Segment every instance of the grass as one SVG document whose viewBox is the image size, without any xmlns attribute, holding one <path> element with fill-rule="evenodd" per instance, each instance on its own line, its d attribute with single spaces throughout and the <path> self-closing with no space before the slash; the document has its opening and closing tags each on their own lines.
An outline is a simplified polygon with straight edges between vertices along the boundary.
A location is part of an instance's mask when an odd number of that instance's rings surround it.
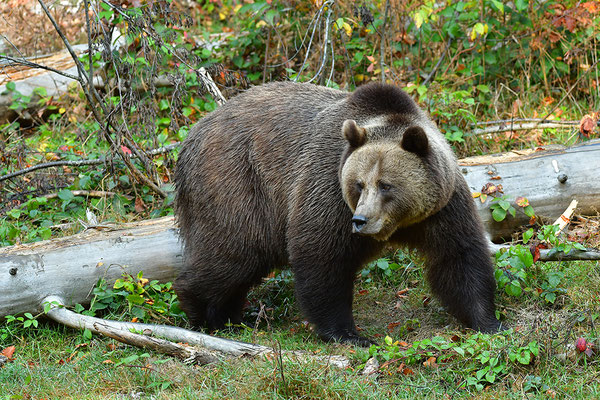
<svg viewBox="0 0 600 400">
<path fill-rule="evenodd" d="M 382 346 L 379 352 L 381 368 L 377 375 L 363 376 L 362 369 L 370 355 L 368 349 L 323 343 L 312 333 L 293 303 L 293 280 L 286 274 L 278 275 L 251 293 L 246 320 L 248 326 L 218 332 L 219 336 L 288 349 L 297 349 L 318 354 L 343 354 L 351 359 L 351 368 L 341 370 L 321 362 L 233 359 L 206 366 L 191 366 L 165 356 L 130 347 L 102 337 L 87 338 L 81 333 L 42 319 L 38 327 L 22 328 L 13 323 L 0 325 L 0 348 L 15 345 L 14 360 L 0 368 L 0 399 L 359 399 L 504 398 L 508 399 L 563 398 L 583 399 L 600 397 L 600 363 L 597 354 L 590 357 L 575 352 L 574 345 L 578 336 L 594 342 L 597 350 L 600 334 L 597 324 L 600 313 L 600 263 L 596 262 L 544 263 L 543 269 L 566 272 L 566 293 L 550 307 L 531 294 L 515 298 L 499 293 L 497 304 L 512 329 L 500 335 L 483 335 L 464 330 L 433 300 L 423 302 L 429 292 L 423 282 L 420 267 L 397 271 L 389 278 L 373 269 L 357 282 L 355 308 L 357 322 L 364 332 L 382 343 L 386 337 L 409 344 L 425 342 L 436 336 L 461 345 L 472 339 L 482 348 L 471 355 L 459 356 L 451 351 L 430 349 L 438 361 L 432 365 L 425 363 L 427 356 L 421 353 L 384 363 L 390 347 Z M 481 388 L 465 385 L 465 379 L 476 374 L 481 365 L 478 358 L 484 350 L 506 362 L 496 381 Z M 528 365 L 507 361 L 511 351 L 532 341 L 539 343 L 539 352 Z M 265 315 L 254 328 L 260 304 L 264 305 Z M 401 297 L 396 293 L 403 288 Z"/>
</svg>

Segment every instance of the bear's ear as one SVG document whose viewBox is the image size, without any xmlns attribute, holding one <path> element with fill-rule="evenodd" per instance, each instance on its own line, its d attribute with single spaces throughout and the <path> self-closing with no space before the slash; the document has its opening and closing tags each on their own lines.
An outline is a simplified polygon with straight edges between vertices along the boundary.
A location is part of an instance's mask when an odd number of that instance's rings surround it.
<svg viewBox="0 0 600 400">
<path fill-rule="evenodd" d="M 366 129 L 358 126 L 354 120 L 347 120 L 343 122 L 342 132 L 344 137 L 349 143 L 352 148 L 357 148 L 365 144 L 367 140 L 367 134 Z"/>
<path fill-rule="evenodd" d="M 420 156 L 424 156 L 428 154 L 429 148 L 428 138 L 424 130 L 420 127 L 416 126 L 412 126 L 407 129 L 404 133 L 402 138 L 401 145 L 402 148 L 407 151 L 412 152 Z"/>
</svg>

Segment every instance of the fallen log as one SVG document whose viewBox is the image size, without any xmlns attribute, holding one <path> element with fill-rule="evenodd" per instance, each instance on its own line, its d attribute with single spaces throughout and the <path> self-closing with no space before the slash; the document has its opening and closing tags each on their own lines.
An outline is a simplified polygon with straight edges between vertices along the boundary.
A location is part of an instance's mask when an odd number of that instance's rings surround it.
<svg viewBox="0 0 600 400">
<path fill-rule="evenodd" d="M 495 196 L 506 196 L 516 209 L 516 217 L 508 216 L 501 222 L 494 221 L 490 209 L 492 195 L 483 204 L 478 197 L 476 201 L 479 213 L 491 238 L 498 242 L 510 240 L 512 233 L 522 225 L 527 225 L 530 219 L 514 201 L 519 197 L 527 197 L 537 216 L 544 218 L 550 223 L 560 216 L 574 198 L 578 201 L 577 213 L 581 215 L 597 215 L 600 210 L 600 180 L 598 176 L 600 165 L 600 140 L 596 139 L 583 144 L 567 148 L 556 146 L 546 146 L 542 149 L 520 151 L 461 159 L 459 163 L 464 176 L 473 192 L 481 192 L 486 183 L 491 183 L 496 186 L 501 185 L 503 191 Z"/>
<path fill-rule="evenodd" d="M 73 236 L 28 244 L 12 246 L 0 249 L 0 316 L 41 311 L 43 298 L 52 295 L 60 296 L 68 306 L 89 301 L 91 290 L 101 277 L 112 283 L 125 272 L 134 275 L 143 270 L 145 278 L 171 282 L 176 276 L 182 262 L 181 248 L 172 216 L 125 225 L 117 229 L 100 231 L 92 229 Z M 513 200 L 519 196 L 527 196 L 537 214 L 554 219 L 561 215 L 574 197 L 579 201 L 578 214 L 594 214 L 600 207 L 600 180 L 595 178 L 600 161 L 600 141 L 596 141 L 568 149 L 553 149 L 548 151 L 464 159 L 460 162 L 472 191 L 479 191 L 493 175 L 501 178 L 491 182 L 503 184 L 503 192 Z M 508 216 L 501 224 L 492 220 L 488 199 L 485 203 L 478 202 L 479 212 L 492 238 L 507 237 L 521 224 L 527 223 L 529 219 L 520 209 L 515 218 Z M 542 251 L 540 260 L 600 259 L 599 252 L 591 250 L 582 252 L 574 250 L 568 256 L 551 250 Z M 556 178 L 562 173 L 569 177 L 563 184 Z M 553 160 L 558 165 L 558 173 L 553 165 Z"/>
<path fill-rule="evenodd" d="M 93 229 L 68 237 L 8 247 L 0 249 L 0 316 L 30 312 L 41 312 L 41 301 L 47 296 L 54 295 L 59 296 L 70 306 L 88 301 L 92 289 L 101 277 L 112 283 L 125 272 L 134 275 L 143 270 L 145 277 L 162 281 L 172 281 L 176 276 L 182 262 L 181 248 L 172 217 L 165 217 L 122 226 L 120 229 L 98 231 Z"/>
</svg>

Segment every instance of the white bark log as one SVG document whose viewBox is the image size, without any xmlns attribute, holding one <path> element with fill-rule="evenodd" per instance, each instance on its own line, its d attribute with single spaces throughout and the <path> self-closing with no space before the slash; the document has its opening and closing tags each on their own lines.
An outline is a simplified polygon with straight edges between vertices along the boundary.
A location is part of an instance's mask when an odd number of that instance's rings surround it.
<svg viewBox="0 0 600 400">
<path fill-rule="evenodd" d="M 126 272 L 133 275 L 143 270 L 145 278 L 167 281 L 174 280 L 182 264 L 181 248 L 173 222 L 173 216 L 126 225 L 120 229 L 105 231 L 92 230 L 68 237 L 0 249 L 0 317 L 27 312 L 35 313 L 41 311 L 41 302 L 46 296 L 55 295 L 62 297 L 68 306 L 89 301 L 91 290 L 101 277 L 112 283 Z M 538 215 L 547 216 L 551 221 L 560 215 L 575 197 L 579 202 L 577 214 L 595 214 L 600 207 L 600 180 L 597 176 L 600 165 L 600 140 L 573 148 L 534 153 L 529 155 L 493 156 L 482 158 L 461 160 L 467 180 L 473 191 L 480 191 L 482 186 L 491 179 L 488 170 L 502 179 L 491 182 L 503 185 L 505 194 L 513 200 L 519 196 L 526 196 Z M 481 217 L 492 237 L 510 237 L 510 233 L 530 219 L 517 207 L 517 218 L 507 217 L 501 224 L 493 221 L 489 207 L 490 199 L 483 205 L 476 199 Z M 598 251 L 579 252 L 575 250 L 567 256 L 550 251 L 542 251 L 541 261 L 561 258 L 565 260 L 579 259 L 600 260 Z M 566 183 L 560 183 L 556 178 L 561 172 L 568 176 Z M 552 161 L 556 161 L 560 172 L 555 171 Z"/>
<path fill-rule="evenodd" d="M 491 200 L 490 196 L 483 205 L 479 199 L 475 199 L 479 213 L 492 239 L 497 240 L 501 239 L 510 240 L 512 234 L 519 226 L 527 224 L 529 219 L 514 202 L 517 197 L 526 197 L 537 215 L 546 218 L 548 223 L 553 223 L 575 198 L 579 202 L 575 213 L 582 215 L 596 215 L 600 209 L 600 180 L 598 176 L 600 169 L 600 140 L 595 140 L 568 149 L 555 146 L 547 146 L 548 151 L 524 151 L 461 159 L 459 163 L 472 192 L 481 192 L 483 186 L 489 182 L 502 185 L 504 193 L 517 209 L 515 218 L 509 215 L 501 222 L 494 221 L 489 207 Z M 564 178 L 563 173 L 567 179 L 563 184 L 558 178 Z M 499 176 L 501 179 L 491 180 L 492 176 Z"/>
<path fill-rule="evenodd" d="M 122 229 L 107 231 L 90 230 L 73 236 L 28 244 L 11 246 L 0 250 L 0 316 L 25 312 L 41 312 L 41 302 L 46 296 L 55 295 L 62 297 L 68 306 L 89 301 L 91 290 L 101 277 L 112 283 L 126 272 L 134 275 L 143 270 L 145 277 L 162 281 L 172 281 L 176 276 L 182 262 L 181 247 L 173 222 L 173 217 L 160 218 L 127 225 Z"/>
</svg>

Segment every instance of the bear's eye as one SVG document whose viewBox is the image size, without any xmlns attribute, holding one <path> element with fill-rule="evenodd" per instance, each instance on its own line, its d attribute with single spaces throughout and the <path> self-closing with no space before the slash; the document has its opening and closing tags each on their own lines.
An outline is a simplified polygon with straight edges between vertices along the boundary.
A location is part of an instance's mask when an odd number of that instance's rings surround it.
<svg viewBox="0 0 600 400">
<path fill-rule="evenodd" d="M 382 192 L 389 192 L 391 190 L 392 186 L 389 184 L 381 182 L 379 182 L 379 190 Z"/>
<path fill-rule="evenodd" d="M 356 182 L 356 190 L 359 192 L 357 193 L 361 193 L 364 187 L 363 183 L 359 182 Z"/>
</svg>

